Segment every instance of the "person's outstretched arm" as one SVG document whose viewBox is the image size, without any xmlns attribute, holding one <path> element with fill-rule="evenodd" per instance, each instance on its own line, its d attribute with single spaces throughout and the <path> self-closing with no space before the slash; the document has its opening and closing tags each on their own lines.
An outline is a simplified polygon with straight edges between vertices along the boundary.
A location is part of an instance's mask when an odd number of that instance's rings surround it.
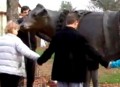
<svg viewBox="0 0 120 87">
<path fill-rule="evenodd" d="M 84 50 L 90 58 L 91 58 L 99 63 L 106 68 L 108 68 L 108 66 L 109 62 L 103 59 L 105 58 L 97 52 L 88 42 L 84 37 L 81 37 L 82 39 L 83 44 L 82 42 L 84 49 Z"/>
<path fill-rule="evenodd" d="M 18 52 L 25 56 L 34 60 L 35 60 L 39 59 L 37 58 L 41 56 L 37 53 L 33 51 L 27 46 L 23 43 L 21 39 L 18 38 L 17 42 L 16 43 L 16 48 Z"/>
<path fill-rule="evenodd" d="M 38 64 L 41 65 L 49 59 L 50 59 L 52 55 L 54 52 L 55 43 L 53 39 L 51 40 L 53 41 L 51 41 L 49 46 L 44 52 L 41 56 L 37 61 Z"/>
</svg>

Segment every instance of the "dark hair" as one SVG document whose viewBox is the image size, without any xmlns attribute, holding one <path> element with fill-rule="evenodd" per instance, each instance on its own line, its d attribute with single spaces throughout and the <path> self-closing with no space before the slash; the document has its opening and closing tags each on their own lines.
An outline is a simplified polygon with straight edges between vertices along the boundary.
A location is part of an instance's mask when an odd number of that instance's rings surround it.
<svg viewBox="0 0 120 87">
<path fill-rule="evenodd" d="M 68 13 L 68 14 L 66 18 L 66 24 L 72 24 L 76 21 L 79 20 L 79 15 L 75 12 L 72 12 Z"/>
<path fill-rule="evenodd" d="M 21 13 L 22 13 L 26 10 L 31 9 L 27 6 L 22 6 L 21 9 Z"/>
</svg>

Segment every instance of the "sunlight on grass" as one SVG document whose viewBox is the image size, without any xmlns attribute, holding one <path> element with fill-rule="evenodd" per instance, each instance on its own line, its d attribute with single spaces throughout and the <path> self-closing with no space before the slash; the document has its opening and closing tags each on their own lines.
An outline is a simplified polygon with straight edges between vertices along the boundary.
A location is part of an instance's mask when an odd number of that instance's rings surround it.
<svg viewBox="0 0 120 87">
<path fill-rule="evenodd" d="M 106 69 L 100 66 L 99 71 L 99 82 L 102 83 L 119 83 L 120 81 L 120 68 L 114 69 Z"/>
<path fill-rule="evenodd" d="M 43 48 L 37 48 L 36 51 L 38 53 L 41 55 L 45 49 L 46 48 L 41 49 Z"/>
</svg>

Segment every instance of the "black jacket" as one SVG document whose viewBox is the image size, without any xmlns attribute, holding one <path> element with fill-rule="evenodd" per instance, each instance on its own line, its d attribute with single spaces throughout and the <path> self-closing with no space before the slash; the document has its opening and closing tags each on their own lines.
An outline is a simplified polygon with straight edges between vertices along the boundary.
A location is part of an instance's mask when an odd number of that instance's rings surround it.
<svg viewBox="0 0 120 87">
<path fill-rule="evenodd" d="M 19 30 L 18 35 L 19 39 L 20 37 L 21 39 L 30 49 L 35 50 L 37 47 L 37 41 L 35 35 L 37 34 L 34 32 L 23 31 Z"/>
<path fill-rule="evenodd" d="M 42 64 L 48 60 L 51 56 L 54 52 L 55 53 L 54 62 L 53 61 L 52 75 L 52 79 L 55 80 L 66 82 L 85 82 L 86 74 L 87 65 L 86 62 L 86 55 L 87 55 L 96 60 L 100 62 L 103 66 L 107 67 L 108 66 L 108 62 L 102 60 L 102 56 L 100 55 L 90 46 L 89 45 L 85 38 L 80 35 L 79 32 L 70 27 L 65 27 L 64 29 L 60 31 L 53 37 L 51 42 L 50 43 L 49 47 L 45 51 L 38 60 L 38 64 Z"/>
<path fill-rule="evenodd" d="M 93 70 L 97 70 L 99 67 L 99 62 L 95 60 L 88 57 L 87 58 L 87 66 L 88 70 L 91 70 L 89 71 Z"/>
<path fill-rule="evenodd" d="M 36 34 L 36 32 L 31 32 L 19 30 L 18 35 L 19 38 L 29 47 L 33 50 L 35 50 L 37 46 L 37 41 L 35 36 Z M 19 25 L 23 20 L 23 18 L 19 18 L 18 21 Z"/>
</svg>

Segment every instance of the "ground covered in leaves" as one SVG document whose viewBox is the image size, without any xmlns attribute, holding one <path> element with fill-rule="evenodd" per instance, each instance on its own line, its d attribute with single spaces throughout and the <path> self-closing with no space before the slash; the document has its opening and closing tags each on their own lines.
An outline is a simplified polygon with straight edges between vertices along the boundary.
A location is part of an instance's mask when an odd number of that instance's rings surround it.
<svg viewBox="0 0 120 87">
<path fill-rule="evenodd" d="M 36 79 L 34 85 L 34 87 L 56 87 L 56 85 L 53 81 L 52 82 L 50 78 L 52 66 L 52 61 L 54 60 L 49 60 L 49 61 L 42 65 L 43 66 L 38 66 L 36 72 Z M 104 82 L 104 83 L 99 84 L 100 86 L 101 87 L 120 87 L 120 83 L 111 84 L 109 83 Z M 106 69 L 102 67 L 102 69 L 100 66 L 99 73 L 99 78 L 103 73 L 107 73 L 112 72 L 110 70 L 106 70 Z M 118 78 L 120 78 L 119 76 Z"/>
</svg>

